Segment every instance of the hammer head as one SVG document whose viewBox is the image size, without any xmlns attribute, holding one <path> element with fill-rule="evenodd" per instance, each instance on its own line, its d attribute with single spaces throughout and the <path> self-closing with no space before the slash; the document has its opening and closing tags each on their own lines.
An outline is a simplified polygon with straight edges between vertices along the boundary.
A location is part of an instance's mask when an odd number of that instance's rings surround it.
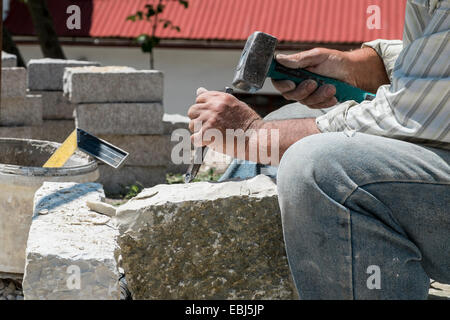
<svg viewBox="0 0 450 320">
<path fill-rule="evenodd" d="M 243 51 L 238 65 L 236 69 L 235 76 L 233 82 L 233 86 L 244 91 L 254 92 L 262 88 L 274 56 L 275 49 L 277 44 L 277 39 L 269 34 L 257 31 L 250 36 L 247 41 Z"/>
</svg>

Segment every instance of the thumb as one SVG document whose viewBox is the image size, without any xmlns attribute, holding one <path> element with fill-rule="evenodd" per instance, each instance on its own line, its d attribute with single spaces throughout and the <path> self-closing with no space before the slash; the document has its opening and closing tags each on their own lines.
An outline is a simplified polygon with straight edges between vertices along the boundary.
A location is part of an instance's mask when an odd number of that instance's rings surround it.
<svg viewBox="0 0 450 320">
<path fill-rule="evenodd" d="M 208 91 L 208 90 L 203 87 L 201 87 L 197 89 L 196 94 L 198 96 Z"/>
<path fill-rule="evenodd" d="M 315 66 L 323 62 L 326 58 L 325 54 L 321 52 L 314 50 L 310 50 L 290 55 L 280 54 L 276 55 L 276 60 L 281 64 L 289 68 L 294 69 L 302 68 L 302 69 L 310 67 Z"/>
</svg>

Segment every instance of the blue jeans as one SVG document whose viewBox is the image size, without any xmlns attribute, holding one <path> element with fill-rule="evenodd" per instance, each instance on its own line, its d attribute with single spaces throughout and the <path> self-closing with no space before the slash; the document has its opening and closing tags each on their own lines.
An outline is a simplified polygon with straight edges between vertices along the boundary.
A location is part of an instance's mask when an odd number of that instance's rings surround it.
<svg viewBox="0 0 450 320">
<path fill-rule="evenodd" d="M 351 138 L 342 133 L 327 133 L 310 136 L 299 141 L 289 148 L 283 157 L 277 172 L 277 182 L 285 243 L 290 268 L 301 299 L 427 299 L 430 277 L 440 282 L 450 284 L 450 152 L 387 138 L 358 133 Z"/>
</svg>

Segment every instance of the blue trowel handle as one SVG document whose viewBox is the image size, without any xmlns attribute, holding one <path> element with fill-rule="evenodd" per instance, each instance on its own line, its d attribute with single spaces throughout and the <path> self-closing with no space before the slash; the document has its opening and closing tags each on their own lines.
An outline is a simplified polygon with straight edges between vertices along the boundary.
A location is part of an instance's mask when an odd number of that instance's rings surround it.
<svg viewBox="0 0 450 320">
<path fill-rule="evenodd" d="M 318 83 L 319 87 L 324 84 L 330 84 L 336 86 L 336 97 L 339 102 L 345 102 L 343 101 L 353 100 L 359 103 L 365 100 L 372 100 L 375 96 L 374 94 L 366 92 L 360 89 L 338 80 L 319 75 L 302 69 L 293 69 L 285 67 L 273 59 L 267 76 L 275 80 L 290 80 L 297 84 L 309 79 L 314 80 Z"/>
</svg>

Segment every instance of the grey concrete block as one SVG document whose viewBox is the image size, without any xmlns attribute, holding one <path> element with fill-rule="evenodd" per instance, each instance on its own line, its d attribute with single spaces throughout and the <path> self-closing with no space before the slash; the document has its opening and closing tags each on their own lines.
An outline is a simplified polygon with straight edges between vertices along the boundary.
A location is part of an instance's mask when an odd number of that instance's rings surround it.
<svg viewBox="0 0 450 320">
<path fill-rule="evenodd" d="M 155 70 L 137 70 L 127 67 L 85 67 L 81 68 L 68 68 L 64 75 L 64 92 L 72 103 L 97 103 L 130 102 L 149 102 L 162 101 L 163 97 L 163 73 Z"/>
<path fill-rule="evenodd" d="M 24 97 L 9 97 L 2 98 L 0 110 L 0 125 L 5 126 L 38 126 L 43 124 L 43 114 L 42 97 L 39 95 L 27 95 Z"/>
<path fill-rule="evenodd" d="M 39 299 L 66 300 L 70 299 L 95 300 L 99 299 L 120 300 L 119 275 L 117 260 L 118 246 L 116 240 L 118 233 L 116 228 L 111 224 L 110 217 L 91 211 L 86 204 L 87 201 L 99 201 L 105 196 L 101 185 L 94 183 L 79 184 L 73 183 L 61 183 L 45 182 L 41 188 L 36 192 L 34 200 L 34 215 L 27 242 L 25 270 L 23 285 L 24 296 L 26 300 Z"/>
<path fill-rule="evenodd" d="M 72 67 L 95 66 L 99 66 L 101 63 L 88 61 L 66 60 L 45 58 L 43 59 L 31 59 L 28 64 L 28 88 L 32 91 L 63 91 L 63 77 L 65 68 Z"/>
<path fill-rule="evenodd" d="M 25 68 L 17 67 L 12 68 L 2 68 L 2 77 L 1 90 L 2 98 L 17 97 L 24 97 L 26 94 L 26 81 L 27 73 Z"/>
<path fill-rule="evenodd" d="M 7 68 L 16 67 L 17 65 L 17 59 L 16 55 L 11 54 L 4 51 L 2 51 L 2 68 Z"/>
<path fill-rule="evenodd" d="M 66 97 L 64 96 L 62 91 L 30 91 L 31 94 L 38 94 L 42 96 L 43 114 L 43 120 L 67 120 L 74 119 L 75 104 L 70 103 Z"/>
<path fill-rule="evenodd" d="M 261 175 L 249 180 L 218 183 L 201 182 L 189 184 L 159 185 L 143 191 L 127 203 L 118 208 L 115 219 L 119 229 L 120 235 L 118 240 L 129 287 L 134 299 L 294 299 L 298 297 L 291 277 L 285 250 L 276 186 L 270 178 Z"/>
<path fill-rule="evenodd" d="M 109 104 L 79 104 L 76 108 L 76 126 L 93 134 L 139 135 L 163 134 L 163 125 L 162 121 L 163 113 L 163 107 L 161 103 L 113 103 Z"/>
<path fill-rule="evenodd" d="M 109 166 L 99 163 L 100 179 L 97 181 L 103 185 L 105 192 L 112 194 L 123 194 L 127 192 L 127 187 L 136 184 L 142 185 L 144 187 L 149 187 L 166 182 L 166 178 L 167 168 L 163 166 L 128 166 L 126 165 L 119 169 L 115 169 Z"/>
<path fill-rule="evenodd" d="M 58 142 L 62 143 L 69 135 L 75 128 L 75 124 L 73 120 L 60 120 L 56 121 L 52 120 L 43 121 L 43 124 L 38 126 L 24 126 L 10 127 L 0 126 L 0 137 L 27 139 L 43 140 L 48 141 Z"/>
<path fill-rule="evenodd" d="M 171 163 L 171 156 L 172 148 L 175 143 L 171 141 L 170 136 L 158 135 L 99 135 L 99 138 L 103 139 L 130 153 L 130 154 L 126 161 L 126 165 L 131 166 L 166 166 Z"/>
<path fill-rule="evenodd" d="M 184 129 L 189 130 L 189 124 L 190 120 L 188 117 L 177 114 L 164 114 L 163 118 L 164 134 L 169 135 L 171 135 L 173 131 L 177 130 L 178 129 Z"/>
</svg>

